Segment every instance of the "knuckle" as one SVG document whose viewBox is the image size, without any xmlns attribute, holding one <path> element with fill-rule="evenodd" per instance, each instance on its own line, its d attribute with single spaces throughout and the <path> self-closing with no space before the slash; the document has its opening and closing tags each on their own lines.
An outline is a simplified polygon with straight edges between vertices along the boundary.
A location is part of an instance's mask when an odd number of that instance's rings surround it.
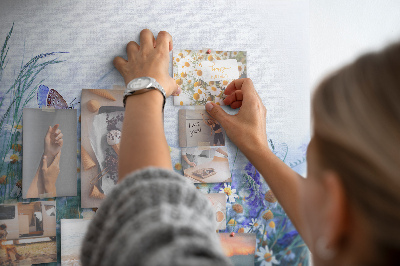
<svg viewBox="0 0 400 266">
<path fill-rule="evenodd" d="M 127 48 L 127 49 L 131 49 L 135 47 L 136 47 L 136 42 L 132 41 L 130 41 L 129 43 L 128 41 Z"/>
<path fill-rule="evenodd" d="M 245 78 L 245 79 L 244 83 L 245 82 L 248 84 L 253 85 L 253 83 L 251 79 L 252 78 Z"/>
</svg>

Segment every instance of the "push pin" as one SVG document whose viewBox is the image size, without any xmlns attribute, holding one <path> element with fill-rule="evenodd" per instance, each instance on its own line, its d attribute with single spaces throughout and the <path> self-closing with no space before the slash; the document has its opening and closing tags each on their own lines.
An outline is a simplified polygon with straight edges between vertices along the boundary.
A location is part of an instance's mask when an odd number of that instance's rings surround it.
<svg viewBox="0 0 400 266">
<path fill-rule="evenodd" d="M 208 49 L 206 52 L 206 54 L 210 54 L 211 53 L 211 49 Z"/>
<path fill-rule="evenodd" d="M 232 231 L 230 234 L 230 237 L 234 237 L 235 235 L 234 231 L 233 233 Z"/>
</svg>

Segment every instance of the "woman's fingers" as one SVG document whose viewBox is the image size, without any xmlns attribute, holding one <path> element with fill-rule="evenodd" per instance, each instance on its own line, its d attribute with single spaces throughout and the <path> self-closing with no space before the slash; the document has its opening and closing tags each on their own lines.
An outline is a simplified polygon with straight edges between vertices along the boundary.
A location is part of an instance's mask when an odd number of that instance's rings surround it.
<svg viewBox="0 0 400 266">
<path fill-rule="evenodd" d="M 250 78 L 243 78 L 241 79 L 237 79 L 233 81 L 226 87 L 225 92 L 224 90 L 225 95 L 229 95 L 231 94 L 237 90 L 241 90 L 243 94 L 243 95 L 248 94 L 257 94 L 252 81 Z"/>
<path fill-rule="evenodd" d="M 173 93 L 170 95 L 175 96 L 179 96 L 179 95 L 182 91 L 181 87 L 178 85 L 177 90 Z"/>
<path fill-rule="evenodd" d="M 126 48 L 127 56 L 129 61 L 133 59 L 134 59 L 134 55 L 138 50 L 139 52 L 140 47 L 135 41 L 131 41 L 127 44 Z M 123 63 L 123 61 L 128 62 L 124 59 L 122 58 L 120 58 L 124 60 L 120 62 Z M 114 59 L 115 60 L 117 57 Z M 118 60 L 120 60 L 119 58 Z"/>
<path fill-rule="evenodd" d="M 231 94 L 226 97 L 223 102 L 224 102 L 225 105 L 229 105 L 234 109 L 239 108 L 237 107 L 238 103 L 236 102 L 240 102 L 240 106 L 239 107 L 241 106 L 241 102 L 243 101 L 243 94 L 241 90 L 236 90 Z M 234 105 L 235 107 L 235 108 L 233 107 Z"/>
<path fill-rule="evenodd" d="M 234 109 L 241 107 L 243 105 L 250 106 L 257 102 L 262 102 L 257 92 L 254 87 L 252 80 L 248 78 L 238 79 L 233 81 L 229 84 L 225 90 L 225 94 L 228 95 L 224 101 L 225 104 L 230 106 Z"/>
<path fill-rule="evenodd" d="M 141 31 L 140 36 L 140 50 L 144 51 L 145 52 L 152 51 L 150 50 L 154 49 L 155 39 L 153 34 L 149 29 L 145 29 Z"/>
<path fill-rule="evenodd" d="M 113 61 L 113 64 L 116 69 L 121 73 L 119 74 L 123 74 L 124 73 L 124 69 L 125 65 L 129 62 L 128 61 L 121 57 L 115 57 Z"/>
<path fill-rule="evenodd" d="M 61 140 L 55 141 L 55 142 L 58 146 L 62 147 L 63 143 L 63 139 L 59 139 Z"/>
<path fill-rule="evenodd" d="M 61 138 L 62 140 L 63 134 L 61 133 L 57 135 L 55 139 L 57 141 L 59 141 Z"/>
<path fill-rule="evenodd" d="M 237 90 L 241 90 L 242 85 L 245 80 L 246 79 L 235 79 L 237 80 L 233 80 L 226 88 L 224 92 L 226 94 L 224 95 L 229 95 L 233 93 L 233 92 Z"/>
<path fill-rule="evenodd" d="M 59 124 L 55 124 L 53 128 L 52 126 L 52 131 L 53 133 L 56 132 L 59 127 Z"/>
<path fill-rule="evenodd" d="M 167 55 L 172 49 L 172 37 L 168 32 L 164 31 L 160 31 L 158 34 L 156 41 L 156 49 L 160 50 L 166 53 Z"/>
</svg>

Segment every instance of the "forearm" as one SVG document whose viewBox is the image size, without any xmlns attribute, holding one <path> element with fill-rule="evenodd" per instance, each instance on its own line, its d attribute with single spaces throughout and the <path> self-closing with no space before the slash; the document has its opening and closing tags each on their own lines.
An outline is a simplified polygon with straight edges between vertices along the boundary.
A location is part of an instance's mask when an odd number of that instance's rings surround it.
<svg viewBox="0 0 400 266">
<path fill-rule="evenodd" d="M 39 196 L 40 191 L 43 191 L 41 184 L 42 183 L 37 181 L 39 181 L 39 169 L 38 169 L 32 182 L 28 190 L 26 197 L 29 198 L 35 198 Z"/>
<path fill-rule="evenodd" d="M 249 148 L 243 152 L 249 160 L 251 162 L 264 178 L 273 192 L 275 196 L 285 211 L 304 240 L 306 240 L 306 232 L 304 232 L 303 220 L 301 216 L 300 201 L 300 187 L 303 181 L 301 176 L 299 175 L 288 166 L 271 151 L 265 144 L 264 148 L 260 145 L 254 145 L 253 148 Z"/>
<path fill-rule="evenodd" d="M 32 181 L 27 193 L 26 197 L 29 198 L 35 198 L 39 197 L 39 195 L 44 193 L 44 189 L 42 177 L 40 175 L 40 170 L 42 166 L 42 159 L 41 159 L 36 173 L 33 180 Z M 43 158 L 43 157 L 44 156 L 40 157 Z"/>
<path fill-rule="evenodd" d="M 191 163 L 187 157 L 188 156 L 184 155 L 182 157 L 185 162 L 189 164 Z"/>
<path fill-rule="evenodd" d="M 163 97 L 161 93 L 155 90 L 142 94 L 131 96 L 127 98 L 121 139 L 121 143 L 119 161 L 119 182 L 128 174 L 143 167 L 152 166 L 168 169 L 172 169 L 171 159 L 167 142 L 165 137 L 163 125 L 163 116 L 162 111 Z"/>
</svg>

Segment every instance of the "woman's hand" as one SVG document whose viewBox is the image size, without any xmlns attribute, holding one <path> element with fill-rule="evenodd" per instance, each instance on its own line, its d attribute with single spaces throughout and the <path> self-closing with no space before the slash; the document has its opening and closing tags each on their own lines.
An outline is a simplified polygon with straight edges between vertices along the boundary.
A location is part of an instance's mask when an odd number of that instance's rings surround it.
<svg viewBox="0 0 400 266">
<path fill-rule="evenodd" d="M 52 163 L 48 166 L 47 156 L 44 155 L 42 161 L 41 173 L 40 173 L 42 178 L 44 189 L 44 193 L 48 194 L 51 198 L 56 196 L 56 183 L 60 170 L 59 164 L 60 160 L 61 152 L 57 153 Z"/>
<path fill-rule="evenodd" d="M 63 135 L 60 129 L 59 128 L 59 124 L 57 124 L 53 127 L 49 126 L 49 127 L 44 139 L 44 155 L 47 156 L 47 161 L 49 165 L 53 161 L 55 156 L 60 152 L 63 145 L 63 138 L 62 140 Z"/>
<path fill-rule="evenodd" d="M 164 88 L 167 97 L 175 93 L 178 93 L 178 87 L 174 79 L 168 74 L 169 58 L 169 53 L 173 47 L 171 35 L 165 31 L 160 31 L 156 40 L 151 31 L 147 29 L 143 29 L 140 34 L 140 47 L 136 42 L 132 41 L 128 43 L 126 49 L 128 61 L 121 57 L 115 57 L 113 61 L 114 65 L 123 77 L 126 85 L 133 79 L 146 76 L 154 78 Z"/>
<path fill-rule="evenodd" d="M 225 90 L 226 97 L 224 103 L 234 109 L 240 108 L 239 112 L 235 115 L 228 115 L 219 105 L 210 102 L 206 104 L 206 111 L 219 122 L 225 130 L 228 136 L 245 155 L 249 152 L 252 152 L 263 147 L 268 147 L 267 143 L 266 126 L 266 109 L 255 89 L 252 82 L 248 77 L 244 79 L 237 79 L 230 83 Z"/>
</svg>

